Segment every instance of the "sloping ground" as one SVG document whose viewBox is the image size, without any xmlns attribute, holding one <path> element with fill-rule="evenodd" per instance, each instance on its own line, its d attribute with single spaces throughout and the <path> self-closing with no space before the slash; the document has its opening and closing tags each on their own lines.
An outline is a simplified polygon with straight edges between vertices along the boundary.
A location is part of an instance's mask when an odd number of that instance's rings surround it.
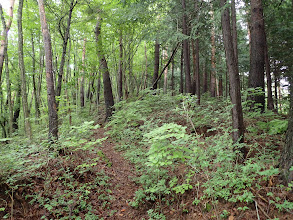
<svg viewBox="0 0 293 220">
<path fill-rule="evenodd" d="M 118 210 L 113 217 L 106 217 L 112 219 L 141 219 L 147 217 L 146 210 L 140 209 L 134 209 L 128 204 L 134 199 L 135 193 L 140 187 L 132 180 L 136 177 L 135 169 L 133 165 L 132 165 L 121 156 L 121 152 L 117 152 L 114 148 L 115 148 L 115 144 L 111 138 L 107 138 L 103 143 L 103 145 L 101 149 L 111 164 L 111 166 L 106 168 L 106 173 L 110 178 L 111 188 L 112 194 L 111 192 L 112 199 L 110 205 L 110 210 Z M 94 135 L 96 139 L 105 138 L 104 128 L 100 128 L 95 131 Z"/>
<path fill-rule="evenodd" d="M 0 207 L 5 209 L 0 211 L 0 218 L 27 219 L 66 219 L 70 218 L 75 219 L 139 219 L 146 218 L 146 210 L 132 208 L 129 204 L 133 199 L 139 187 L 132 179 L 135 175 L 134 168 L 129 162 L 122 158 L 121 154 L 114 150 L 115 145 L 109 137 L 97 147 L 99 151 L 86 151 L 63 152 L 64 154 L 48 161 L 48 164 L 40 169 L 27 179 L 17 183 L 17 188 L 13 192 L 9 185 L 2 185 L 0 189 Z M 88 161 L 97 157 L 97 152 L 101 160 L 98 162 L 90 165 L 90 169 L 84 170 L 84 172 L 77 172 L 76 167 L 84 164 L 83 161 Z M 95 130 L 92 138 L 97 139 L 105 138 L 104 128 L 99 128 Z M 64 170 L 72 177 L 64 177 Z M 92 206 L 90 213 L 84 206 Z M 26 195 L 32 195 L 28 200 L 25 199 Z M 87 203 L 82 205 L 82 200 Z M 94 183 L 98 184 L 95 187 Z"/>
</svg>

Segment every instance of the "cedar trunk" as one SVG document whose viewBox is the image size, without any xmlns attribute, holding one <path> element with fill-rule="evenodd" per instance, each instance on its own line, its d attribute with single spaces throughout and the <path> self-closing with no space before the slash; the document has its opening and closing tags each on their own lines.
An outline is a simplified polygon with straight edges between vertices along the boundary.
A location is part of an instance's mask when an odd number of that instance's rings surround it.
<svg viewBox="0 0 293 220">
<path fill-rule="evenodd" d="M 290 183 L 293 179 L 293 170 L 290 171 L 290 169 L 293 165 L 293 80 L 292 75 L 290 78 L 289 76 L 290 86 L 290 106 L 289 110 L 288 129 L 286 135 L 286 142 L 281 154 L 280 163 L 282 171 L 282 176 L 285 183 Z"/>
<path fill-rule="evenodd" d="M 233 45 L 231 29 L 230 22 L 230 13 L 227 7 L 222 13 L 221 20 L 222 24 L 223 38 L 226 55 L 226 62 L 229 75 L 230 83 L 231 86 L 230 91 L 231 100 L 233 105 L 232 112 L 232 127 L 236 130 L 232 132 L 233 138 L 233 142 L 239 141 L 242 142 L 244 141 L 244 130 L 243 115 L 241 103 L 240 84 L 238 69 L 236 65 L 236 60 Z M 224 7 L 226 3 L 226 0 L 221 0 L 221 6 Z"/>
<path fill-rule="evenodd" d="M 39 0 L 39 9 L 41 25 L 42 29 L 44 46 L 45 54 L 46 76 L 47 92 L 48 107 L 49 121 L 49 142 L 52 142 L 58 139 L 58 122 L 57 107 L 55 97 L 55 93 L 53 75 L 53 68 L 52 61 L 53 63 L 52 55 L 52 51 L 51 40 L 49 30 L 47 24 L 45 10 L 44 6 L 44 2 L 43 0 Z"/>
<path fill-rule="evenodd" d="M 251 31 L 250 29 L 251 37 L 251 41 L 250 62 L 249 85 L 250 88 L 255 88 L 260 87 L 264 92 L 264 85 L 265 87 L 264 78 L 264 49 L 265 45 L 264 30 L 263 14 L 262 1 L 260 0 L 251 0 Z M 265 95 L 263 94 L 261 95 L 253 95 L 249 98 L 257 104 L 260 104 L 260 107 L 263 112 L 265 104 Z"/>
<path fill-rule="evenodd" d="M 183 41 L 183 52 L 184 56 L 185 74 L 185 92 L 188 93 L 192 93 L 192 88 L 190 72 L 190 52 L 189 41 L 190 40 L 186 39 L 184 40 Z M 185 0 L 182 0 L 183 15 L 182 22 L 182 31 L 186 38 L 188 35 L 187 17 L 186 15 L 186 5 Z"/>
</svg>

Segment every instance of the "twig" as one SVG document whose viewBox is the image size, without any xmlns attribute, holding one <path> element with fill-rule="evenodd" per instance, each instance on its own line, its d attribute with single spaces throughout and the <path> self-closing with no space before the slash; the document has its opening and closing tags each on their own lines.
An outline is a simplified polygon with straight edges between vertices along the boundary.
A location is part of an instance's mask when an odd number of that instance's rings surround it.
<svg viewBox="0 0 293 220">
<path fill-rule="evenodd" d="M 186 112 L 186 116 L 188 120 L 193 128 L 196 134 L 196 129 L 190 117 L 189 116 L 188 112 L 184 104 L 184 99 L 183 102 L 182 101 L 184 110 Z"/>
<path fill-rule="evenodd" d="M 258 220 L 260 220 L 259 211 L 258 213 L 258 208 L 257 201 L 255 199 L 255 204 L 257 215 Z"/>
<path fill-rule="evenodd" d="M 260 205 L 258 207 L 261 212 L 262 210 L 262 212 L 266 217 L 267 219 L 271 219 L 269 215 L 268 217 L 268 214 L 264 211 Z M 256 208 L 257 208 L 257 204 L 256 200 L 254 200 L 256 204 Z M 257 211 L 258 213 L 258 210 Z"/>
</svg>

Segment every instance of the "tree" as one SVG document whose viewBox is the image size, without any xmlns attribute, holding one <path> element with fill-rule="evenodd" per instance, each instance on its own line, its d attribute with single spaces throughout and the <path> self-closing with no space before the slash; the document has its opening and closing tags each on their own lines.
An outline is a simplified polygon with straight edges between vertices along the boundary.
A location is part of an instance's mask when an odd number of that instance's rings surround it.
<svg viewBox="0 0 293 220">
<path fill-rule="evenodd" d="M 23 47 L 23 38 L 22 19 L 23 0 L 19 0 L 18 14 L 17 18 L 18 28 L 18 50 L 19 66 L 21 78 L 21 87 L 22 101 L 23 111 L 25 123 L 25 127 L 26 135 L 28 135 L 31 140 L 32 137 L 31 127 L 30 123 L 29 118 L 29 113 L 27 97 L 27 89 L 26 76 L 24 60 Z"/>
<path fill-rule="evenodd" d="M 101 22 L 102 18 L 98 17 L 95 29 L 95 34 L 97 46 L 97 53 L 99 58 L 100 66 L 100 71 L 101 71 L 103 75 L 104 93 L 104 94 L 106 113 L 105 121 L 109 119 L 109 118 L 112 114 L 114 103 L 113 95 L 112 92 L 112 88 L 109 70 L 106 58 L 105 57 L 103 50 L 103 46 L 101 34 Z"/>
<path fill-rule="evenodd" d="M 250 61 L 249 84 L 249 88 L 256 88 L 260 87 L 264 92 L 264 49 L 265 45 L 264 32 L 263 11 L 262 4 L 262 0 L 251 0 L 251 27 L 250 31 L 251 35 L 251 42 Z M 260 108 L 263 112 L 265 105 L 265 97 L 264 93 L 262 94 L 250 95 L 251 100 L 255 102 L 255 104 L 260 104 Z"/>
<path fill-rule="evenodd" d="M 39 10 L 41 25 L 43 36 L 44 47 L 45 55 L 46 77 L 47 91 L 48 111 L 49 119 L 49 135 L 48 133 L 49 142 L 53 142 L 57 140 L 58 140 L 58 120 L 57 107 L 55 97 L 55 93 L 53 75 L 53 67 L 52 63 L 53 61 L 52 56 L 52 52 L 51 39 L 48 27 L 47 25 L 46 16 L 44 5 L 44 1 L 43 0 L 39 0 Z"/>
<path fill-rule="evenodd" d="M 240 86 L 240 82 L 238 70 L 233 45 L 232 33 L 231 29 L 230 20 L 230 13 L 228 8 L 225 8 L 223 12 L 221 17 L 223 36 L 224 45 L 226 53 L 226 62 L 229 75 L 230 85 L 230 93 L 231 101 L 233 105 L 232 112 L 232 126 L 235 130 L 232 134 L 233 138 L 233 142 L 238 142 L 236 141 L 244 142 L 244 128 L 243 115 L 241 101 Z M 227 1 L 228 0 L 221 0 L 221 7 L 224 7 Z M 243 153 L 245 153 L 244 150 L 243 148 Z"/>
<path fill-rule="evenodd" d="M 60 96 L 61 94 L 62 79 L 63 77 L 66 54 L 67 52 L 67 46 L 70 34 L 70 30 L 72 14 L 73 10 L 77 3 L 77 1 L 75 0 L 71 0 L 70 6 L 68 14 L 67 25 L 65 31 L 65 33 L 63 33 L 62 28 L 62 20 L 63 20 L 65 16 L 62 16 L 59 22 L 59 32 L 61 36 L 63 41 L 63 46 L 62 44 L 63 49 L 62 53 L 61 60 L 58 73 L 58 81 L 56 91 L 56 96 Z M 59 103 L 57 101 L 57 107 Z"/>
<path fill-rule="evenodd" d="M 153 89 L 157 89 L 157 81 L 159 74 L 159 65 L 160 61 L 159 63 L 160 57 L 160 45 L 158 41 L 158 40 L 157 38 L 155 44 L 154 61 L 154 66 L 153 83 Z"/>
<path fill-rule="evenodd" d="M 185 68 L 185 92 L 188 93 L 192 93 L 192 89 L 190 71 L 190 50 L 189 41 L 188 39 L 184 39 L 183 42 L 183 52 Z M 183 15 L 182 20 L 182 31 L 186 38 L 188 35 L 188 30 L 186 10 L 186 4 L 185 0 L 182 0 Z"/>
</svg>

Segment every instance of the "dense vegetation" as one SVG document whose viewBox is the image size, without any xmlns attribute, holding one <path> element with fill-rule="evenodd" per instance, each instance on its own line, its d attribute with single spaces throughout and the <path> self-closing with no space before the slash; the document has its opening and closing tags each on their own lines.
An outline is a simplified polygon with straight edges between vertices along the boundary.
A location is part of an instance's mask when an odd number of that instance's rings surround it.
<svg viewBox="0 0 293 220">
<path fill-rule="evenodd" d="M 0 1 L 0 13 L 2 24 L 0 55 L 0 127 L 0 218 L 7 219 L 256 219 L 293 219 L 293 87 L 292 72 L 293 68 L 292 45 L 293 0 L 268 1 L 254 0 L 225 1 L 185 0 L 153 1 L 21 0 Z"/>
</svg>

